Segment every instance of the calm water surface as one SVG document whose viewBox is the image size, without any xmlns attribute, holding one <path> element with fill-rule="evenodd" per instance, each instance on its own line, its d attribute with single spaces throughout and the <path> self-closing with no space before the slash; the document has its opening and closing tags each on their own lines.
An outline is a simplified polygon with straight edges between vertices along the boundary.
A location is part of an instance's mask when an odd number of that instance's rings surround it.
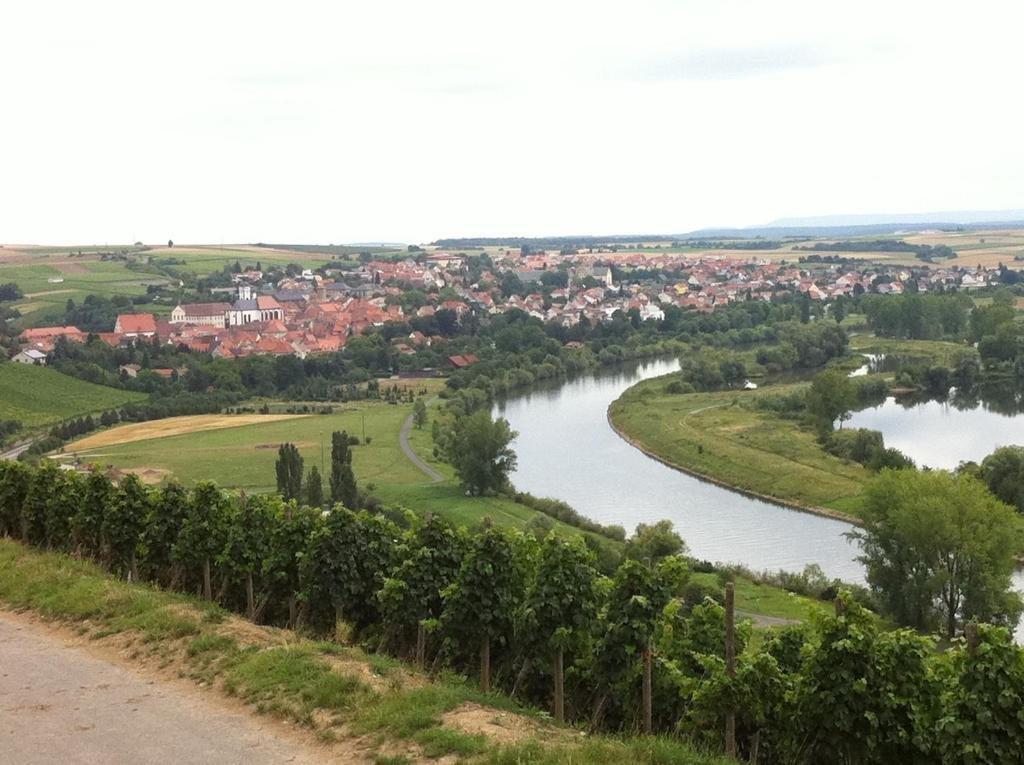
<svg viewBox="0 0 1024 765">
<path fill-rule="evenodd" d="M 638 523 L 670 519 L 696 557 L 719 562 L 741 563 L 753 569 L 801 571 L 806 564 L 818 563 L 828 576 L 863 584 L 864 568 L 855 560 L 859 548 L 843 535 L 852 529 L 849 524 L 768 504 L 696 479 L 653 460 L 618 437 L 607 422 L 607 408 L 623 391 L 641 380 L 670 373 L 680 368 L 677 360 L 657 360 L 537 388 L 496 405 L 494 414 L 504 416 L 519 434 L 514 444 L 519 466 L 511 478 L 518 489 L 566 501 L 583 514 L 605 524 L 620 524 L 631 532 Z M 871 414 L 860 412 L 865 419 L 852 421 L 855 427 L 875 427 L 884 432 L 886 443 L 905 451 L 920 462 L 938 467 L 952 466 L 981 448 L 980 457 L 988 453 L 1024 422 L 1018 416 L 1011 427 L 1004 421 L 988 418 L 986 410 L 952 413 L 940 407 L 919 411 L 894 411 L 888 401 Z M 913 422 L 918 437 L 901 442 L 900 435 Z M 1017 588 L 1024 591 L 1024 575 L 1020 571 L 1015 578 Z M 1024 640 L 1024 625 L 1017 630 L 1018 643 Z"/>
<path fill-rule="evenodd" d="M 928 401 L 904 406 L 890 396 L 882 405 L 855 412 L 846 427 L 865 428 L 880 431 L 883 435 L 886 446 L 895 447 L 910 457 L 919 465 L 942 469 L 954 469 L 962 461 L 980 461 L 1000 446 L 1024 444 L 1024 414 L 1006 414 L 992 410 L 981 402 L 974 402 L 972 408 L 959 408 L 946 401 Z"/>
<path fill-rule="evenodd" d="M 514 445 L 518 458 L 518 468 L 511 478 L 517 489 L 564 500 L 585 515 L 605 524 L 622 524 L 630 533 L 638 523 L 670 519 L 685 539 L 693 556 L 713 561 L 742 563 L 753 569 L 802 570 L 807 563 L 818 563 L 827 575 L 853 582 L 863 582 L 863 568 L 855 560 L 858 550 L 844 535 L 851 527 L 842 522 L 785 509 L 698 480 L 651 459 L 618 437 L 608 424 L 606 414 L 609 404 L 636 382 L 678 370 L 678 360 L 660 360 L 584 377 L 528 392 L 497 405 L 496 413 L 507 418 L 519 435 Z"/>
</svg>

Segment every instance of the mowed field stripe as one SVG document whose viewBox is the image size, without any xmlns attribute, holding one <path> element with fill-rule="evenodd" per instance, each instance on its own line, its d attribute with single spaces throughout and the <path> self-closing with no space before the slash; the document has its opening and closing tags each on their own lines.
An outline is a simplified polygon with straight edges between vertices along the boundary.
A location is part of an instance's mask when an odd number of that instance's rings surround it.
<svg viewBox="0 0 1024 765">
<path fill-rule="evenodd" d="M 66 446 L 64 452 L 76 452 L 140 441 L 163 438 L 191 433 L 268 423 L 312 416 L 307 414 L 289 414 L 263 415 L 254 414 L 250 415 L 198 415 L 175 417 L 126 425 L 85 437 Z"/>
</svg>

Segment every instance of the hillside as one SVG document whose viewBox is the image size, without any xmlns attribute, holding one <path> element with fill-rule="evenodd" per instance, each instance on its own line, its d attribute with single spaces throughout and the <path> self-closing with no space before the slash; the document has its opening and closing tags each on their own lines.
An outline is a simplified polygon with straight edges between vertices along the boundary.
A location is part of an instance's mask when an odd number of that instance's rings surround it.
<svg viewBox="0 0 1024 765">
<path fill-rule="evenodd" d="M 64 419 L 98 412 L 117 407 L 128 402 L 144 399 L 146 395 L 94 384 L 73 378 L 49 368 L 12 363 L 1 363 L 0 368 L 0 419 L 15 419 L 21 421 L 25 428 L 44 426 Z"/>
</svg>

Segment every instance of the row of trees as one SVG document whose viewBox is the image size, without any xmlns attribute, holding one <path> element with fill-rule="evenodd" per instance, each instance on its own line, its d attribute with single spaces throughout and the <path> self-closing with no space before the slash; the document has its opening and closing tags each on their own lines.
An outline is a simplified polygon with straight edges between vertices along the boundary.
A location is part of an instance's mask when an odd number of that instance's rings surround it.
<svg viewBox="0 0 1024 765">
<path fill-rule="evenodd" d="M 630 554 L 609 579 L 599 574 L 583 541 L 551 535 L 541 541 L 484 524 L 476 533 L 455 529 L 435 517 L 411 519 L 404 531 L 383 517 L 335 506 L 326 512 L 269 496 L 232 498 L 205 482 L 188 491 L 174 482 L 154 491 L 130 476 L 115 485 L 99 472 L 84 475 L 5 462 L 0 463 L 0 531 L 33 545 L 93 558 L 116 574 L 205 595 L 258 621 L 297 626 L 321 633 L 344 632 L 368 644 L 434 668 L 447 666 L 479 677 L 482 687 L 503 689 L 531 703 L 550 705 L 556 716 L 606 730 L 649 729 L 682 734 L 718 749 L 729 721 L 736 754 L 769 763 L 865 762 L 1020 762 L 1021 707 L 1024 702 L 1024 657 L 1003 628 L 971 628 L 968 643 L 938 654 L 931 639 L 907 630 L 879 632 L 875 621 L 851 601 L 840 599 L 837 616 L 821 616 L 813 626 L 781 628 L 753 647 L 749 624 L 733 625 L 715 601 L 683 598 L 688 577 L 680 540 L 661 527 L 626 546 Z"/>
<path fill-rule="evenodd" d="M 293 443 L 282 443 L 279 448 L 275 468 L 278 494 L 286 501 L 304 501 L 309 507 L 322 507 L 325 503 L 322 475 L 315 465 L 304 475 L 304 459 Z M 329 476 L 329 503 L 339 503 L 350 508 L 357 508 L 362 504 L 352 466 L 352 446 L 358 443 L 358 438 L 350 437 L 346 431 L 334 431 L 331 437 L 331 466 Z"/>
</svg>

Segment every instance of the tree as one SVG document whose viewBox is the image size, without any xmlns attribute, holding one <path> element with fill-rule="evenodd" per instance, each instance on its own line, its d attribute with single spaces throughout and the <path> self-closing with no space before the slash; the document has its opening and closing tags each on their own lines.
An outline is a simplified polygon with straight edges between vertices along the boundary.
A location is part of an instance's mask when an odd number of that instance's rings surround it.
<svg viewBox="0 0 1024 765">
<path fill-rule="evenodd" d="M 356 509 L 358 504 L 358 491 L 352 467 L 352 456 L 349 437 L 346 431 L 334 431 L 332 437 L 330 488 L 330 498 L 332 503 L 339 503 L 351 509 Z"/>
<path fill-rule="evenodd" d="M 392 640 L 403 647 L 420 637 L 422 623 L 440 618 L 443 607 L 441 592 L 453 583 L 459 571 L 468 543 L 465 532 L 455 529 L 438 516 L 428 515 L 407 536 L 404 558 L 384 583 L 379 595 L 383 620 Z"/>
<path fill-rule="evenodd" d="M 998 449 L 984 459 L 980 466 L 979 475 L 994 495 L 1004 502 L 1016 508 L 1018 512 L 1024 513 L 1024 447 L 1016 446 L 1006 446 Z"/>
<path fill-rule="evenodd" d="M 258 621 L 269 596 L 264 565 L 270 555 L 276 518 L 273 502 L 281 500 L 261 497 L 242 497 L 237 506 L 230 508 L 224 535 L 224 545 L 217 557 L 217 563 L 233 585 L 243 585 L 245 593 L 245 614 L 253 621 Z"/>
<path fill-rule="evenodd" d="M 189 502 L 188 493 L 180 483 L 172 481 L 163 485 L 150 507 L 150 514 L 146 522 L 141 545 L 143 552 L 146 576 L 172 588 L 178 585 L 182 575 L 181 566 L 173 553 L 189 510 Z"/>
<path fill-rule="evenodd" d="M 849 410 L 855 405 L 856 396 L 853 384 L 845 372 L 839 369 L 828 369 L 815 376 L 807 393 L 807 408 L 819 430 L 827 432 L 837 419 L 841 422 L 849 417 Z"/>
<path fill-rule="evenodd" d="M 924 731 L 932 730 L 940 689 L 928 664 L 934 654 L 934 640 L 905 629 L 879 632 L 873 620 L 856 603 L 843 598 L 841 615 L 820 619 L 820 645 L 807 653 L 797 681 L 789 716 L 794 722 L 806 762 L 923 763 L 936 761 Z"/>
<path fill-rule="evenodd" d="M 173 248 L 174 244 L 173 240 L 169 239 L 167 244 L 168 248 Z"/>
<path fill-rule="evenodd" d="M 307 598 L 321 624 L 333 622 L 337 630 L 343 620 L 352 623 L 357 631 L 379 620 L 380 613 L 377 595 L 396 560 L 396 541 L 399 536 L 398 529 L 386 518 L 363 511 L 357 513 L 337 504 L 311 534 L 307 556 L 302 561 Z"/>
<path fill-rule="evenodd" d="M 305 491 L 305 496 L 306 504 L 312 507 L 322 507 L 324 503 L 323 482 L 319 470 L 314 464 L 308 472 L 306 480 Z"/>
<path fill-rule="evenodd" d="M 634 560 L 626 560 L 620 565 L 613 578 L 595 657 L 595 673 L 602 690 L 595 708 L 595 722 L 605 714 L 604 706 L 609 698 L 615 698 L 625 707 L 629 707 L 629 700 L 636 698 L 642 657 L 650 650 L 657 626 L 661 623 L 666 607 L 679 592 L 687 577 L 686 567 L 681 558 L 672 555 L 654 566 L 649 566 Z"/>
<path fill-rule="evenodd" d="M 566 541 L 551 533 L 543 543 L 535 577 L 527 597 L 524 618 L 524 634 L 533 637 L 552 658 L 554 688 L 554 718 L 560 722 L 564 720 L 564 654 L 566 650 L 576 651 L 585 646 L 593 631 L 599 605 L 598 581 L 600 576 L 593 566 L 594 556 L 578 536 Z"/>
<path fill-rule="evenodd" d="M 275 467 L 278 493 L 286 500 L 299 499 L 301 494 L 303 471 L 303 459 L 294 444 L 284 443 L 279 448 L 278 456 Z"/>
<path fill-rule="evenodd" d="M 869 585 L 898 623 L 924 630 L 942 623 L 947 638 L 953 638 L 961 622 L 972 619 L 1015 624 L 1021 610 L 1021 600 L 1011 588 L 1017 537 L 1015 511 L 992 495 L 982 483 L 968 474 L 954 475 L 941 471 L 919 472 L 885 470 L 865 488 L 864 531 L 853 534 L 861 544 Z"/>
<path fill-rule="evenodd" d="M 478 648 L 480 659 L 480 682 L 482 691 L 489 691 L 492 648 L 506 648 L 513 637 L 514 617 L 522 602 L 525 590 L 525 573 L 517 548 L 517 539 L 501 529 L 488 525 L 472 539 L 455 581 L 443 591 L 444 607 L 441 621 L 444 632 L 464 655 Z"/>
<path fill-rule="evenodd" d="M 626 557 L 653 565 L 665 557 L 672 556 L 685 555 L 687 551 L 686 545 L 682 538 L 674 529 L 671 521 L 666 519 L 652 524 L 638 524 L 635 533 L 626 543 L 625 552 Z"/>
<path fill-rule="evenodd" d="M 200 569 L 202 595 L 209 600 L 213 599 L 212 580 L 212 563 L 223 549 L 229 516 L 229 500 L 213 482 L 205 481 L 197 484 L 190 494 L 188 507 L 173 554 L 175 559 L 192 568 L 193 573 Z"/>
<path fill-rule="evenodd" d="M 422 398 L 417 398 L 413 406 L 413 423 L 417 429 L 421 429 L 427 422 L 427 409 L 425 403 Z"/>
<path fill-rule="evenodd" d="M 480 409 L 469 414 L 457 417 L 451 428 L 442 434 L 441 451 L 453 466 L 463 483 L 472 494 L 481 495 L 506 486 L 508 474 L 516 467 L 516 456 L 510 445 L 517 435 L 504 418 L 493 420 L 487 409 Z"/>
<path fill-rule="evenodd" d="M 122 480 L 104 514 L 102 525 L 102 533 L 107 549 L 107 554 L 111 567 L 116 571 L 128 574 L 130 580 L 138 580 L 138 552 L 147 520 L 150 516 L 151 495 L 149 490 L 136 475 L 130 474 Z"/>
</svg>

